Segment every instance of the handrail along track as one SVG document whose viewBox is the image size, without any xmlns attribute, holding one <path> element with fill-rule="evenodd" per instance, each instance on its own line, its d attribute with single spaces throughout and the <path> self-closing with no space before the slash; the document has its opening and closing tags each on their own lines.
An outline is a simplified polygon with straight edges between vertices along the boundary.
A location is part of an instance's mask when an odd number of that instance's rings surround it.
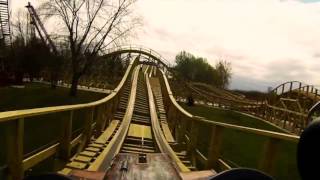
<svg viewBox="0 0 320 180">
<path fill-rule="evenodd" d="M 142 49 L 129 47 L 131 48 L 121 48 L 110 50 L 109 54 L 122 53 L 134 53 L 143 54 L 154 59 L 158 68 L 153 67 L 149 69 L 146 69 L 144 75 L 139 76 L 140 66 L 138 66 L 140 56 L 137 56 L 131 63 L 127 69 L 125 74 L 118 86 L 110 95 L 100 100 L 91 103 L 24 110 L 5 112 L 0 113 L 0 123 L 6 123 L 7 137 L 7 146 L 8 167 L 10 176 L 14 179 L 22 179 L 24 172 L 25 171 L 58 152 L 60 157 L 65 160 L 71 159 L 71 149 L 77 145 L 83 148 L 87 146 L 92 140 L 92 133 L 97 140 L 105 133 L 107 125 L 111 126 L 111 121 L 115 118 L 114 114 L 121 103 L 120 93 L 125 93 L 125 84 L 131 81 L 132 85 L 129 95 L 128 103 L 120 126 L 114 127 L 111 140 L 106 140 L 107 145 L 97 144 L 101 150 L 96 158 L 86 169 L 96 171 L 107 170 L 110 166 L 115 155 L 122 151 L 131 125 L 135 122 L 134 115 L 141 117 L 141 107 L 148 107 L 141 103 L 139 108 L 137 99 L 146 99 L 146 97 L 140 97 L 138 85 L 139 81 L 144 77 L 147 95 L 146 93 L 150 120 L 150 127 L 153 132 L 152 139 L 158 145 L 154 148 L 164 153 L 168 154 L 172 161 L 175 162 L 180 172 L 186 172 L 190 170 L 184 164 L 174 150 L 174 146 L 178 145 L 186 148 L 187 154 L 192 160 L 192 164 L 199 169 L 213 169 L 220 171 L 232 168 L 221 156 L 221 148 L 223 140 L 223 134 L 226 130 L 235 131 L 266 138 L 265 144 L 262 150 L 263 155 L 258 167 L 266 172 L 273 173 L 276 160 L 276 148 L 279 144 L 278 141 L 286 141 L 296 143 L 300 140 L 298 136 L 239 126 L 211 121 L 198 117 L 194 116 L 183 109 L 176 101 L 171 91 L 166 74 L 168 66 L 163 62 L 162 57 Z M 28 157 L 24 158 L 23 147 L 24 123 L 28 118 L 57 113 L 67 113 L 67 119 L 62 121 L 63 138 L 56 143 Z M 154 77 L 159 78 L 163 101 L 169 127 L 176 141 L 175 144 L 169 144 L 164 137 L 163 131 L 160 126 L 154 96 L 151 89 L 150 81 L 149 77 Z M 75 112 L 79 110 L 86 110 L 85 126 L 81 133 L 76 137 L 72 137 L 72 122 L 75 118 Z M 209 145 L 207 154 L 198 148 L 199 134 L 203 125 L 209 128 L 211 134 L 208 140 Z"/>
</svg>

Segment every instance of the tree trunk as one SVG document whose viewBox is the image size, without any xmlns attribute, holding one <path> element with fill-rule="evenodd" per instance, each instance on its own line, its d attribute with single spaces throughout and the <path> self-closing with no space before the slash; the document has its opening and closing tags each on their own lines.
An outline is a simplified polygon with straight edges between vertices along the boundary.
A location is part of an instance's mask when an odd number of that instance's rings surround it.
<svg viewBox="0 0 320 180">
<path fill-rule="evenodd" d="M 80 75 L 78 74 L 73 74 L 72 77 L 72 82 L 70 91 L 69 95 L 72 96 L 76 96 L 77 94 L 77 88 L 80 77 Z"/>
<path fill-rule="evenodd" d="M 58 80 L 58 73 L 56 72 L 51 72 L 51 87 L 52 89 L 56 89 Z"/>
</svg>

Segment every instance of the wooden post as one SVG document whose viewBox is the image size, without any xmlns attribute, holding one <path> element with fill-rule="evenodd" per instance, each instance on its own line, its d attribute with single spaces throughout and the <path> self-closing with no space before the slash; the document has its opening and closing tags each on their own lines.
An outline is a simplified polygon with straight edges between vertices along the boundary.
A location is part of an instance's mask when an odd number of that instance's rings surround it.
<svg viewBox="0 0 320 180">
<path fill-rule="evenodd" d="M 167 120 L 168 122 L 172 122 L 174 113 L 173 107 L 171 104 L 166 111 L 167 113 Z"/>
<path fill-rule="evenodd" d="M 106 115 L 107 125 L 109 125 L 112 120 L 113 116 L 113 112 L 112 111 L 113 105 L 111 101 L 110 103 L 105 105 L 107 106 Z"/>
<path fill-rule="evenodd" d="M 196 123 L 197 122 L 193 120 L 191 126 L 191 130 L 189 138 L 190 138 L 190 142 L 191 143 L 187 144 L 187 151 L 188 153 L 191 157 L 192 164 L 196 166 L 195 162 L 196 162 L 195 154 L 195 150 L 197 145 L 198 131 L 198 127 Z"/>
<path fill-rule="evenodd" d="M 71 147 L 70 143 L 72 139 L 72 124 L 74 112 L 75 111 L 71 110 L 69 115 L 66 119 L 62 119 L 62 131 L 60 141 L 60 149 L 59 156 L 64 160 L 68 160 L 71 154 Z"/>
<path fill-rule="evenodd" d="M 103 130 L 103 113 L 104 109 L 103 106 L 99 105 L 101 106 L 97 106 L 97 115 L 95 132 L 95 136 L 96 138 L 100 136 Z"/>
<path fill-rule="evenodd" d="M 294 82 L 290 82 L 290 93 L 292 91 L 293 83 Z"/>
<path fill-rule="evenodd" d="M 105 129 L 107 124 L 106 125 L 107 119 L 107 107 L 106 103 L 105 103 L 101 105 L 101 110 L 102 108 L 101 113 L 101 121 L 102 119 L 101 129 L 102 133 Z"/>
<path fill-rule="evenodd" d="M 177 138 L 176 133 L 177 135 L 176 131 L 178 128 L 177 129 L 178 122 L 180 118 L 178 117 L 180 117 L 179 114 L 176 114 L 174 121 L 170 122 L 168 121 L 169 128 L 173 136 L 173 138 L 174 136 L 176 140 Z"/>
<path fill-rule="evenodd" d="M 165 101 L 164 101 L 164 109 L 165 109 L 165 111 L 168 113 L 168 118 L 170 113 L 171 106 L 174 106 L 171 104 L 166 105 Z M 163 99 L 164 100 L 164 99 Z"/>
<path fill-rule="evenodd" d="M 83 142 L 81 147 L 85 147 L 88 143 L 89 142 L 90 142 L 92 134 L 92 127 L 94 115 L 94 107 L 89 107 L 91 108 L 88 108 L 86 113 L 85 124 L 83 134 Z"/>
<path fill-rule="evenodd" d="M 114 99 L 110 100 L 110 103 L 111 113 L 114 114 L 116 113 L 118 107 L 117 106 L 114 101 Z M 118 94 L 118 96 L 119 96 L 119 95 Z"/>
<path fill-rule="evenodd" d="M 278 139 L 270 138 L 265 142 L 263 151 L 262 158 L 259 165 L 259 169 L 260 169 L 269 174 L 273 175 L 274 173 L 276 162 L 276 157 L 279 144 L 279 140 Z"/>
<path fill-rule="evenodd" d="M 302 85 L 301 81 L 300 83 L 299 81 L 299 89 L 301 89 Z"/>
<path fill-rule="evenodd" d="M 184 120 L 184 117 L 179 117 L 181 118 L 177 119 L 177 122 L 176 127 L 178 132 L 176 136 L 177 137 L 177 141 L 178 143 L 182 143 L 183 142 L 185 138 L 186 126 L 186 120 Z M 178 125 L 179 125 L 181 126 L 177 128 Z"/>
<path fill-rule="evenodd" d="M 218 169 L 218 161 L 220 154 L 222 142 L 222 139 L 223 127 L 219 126 L 213 126 L 212 129 L 211 134 L 211 138 L 209 142 L 208 153 L 208 160 L 206 165 L 206 169 L 212 169 L 210 168 Z"/>
<path fill-rule="evenodd" d="M 9 179 L 18 180 L 22 180 L 24 175 L 23 164 L 23 149 L 24 129 L 24 119 L 22 118 L 11 122 L 10 121 L 6 128 L 6 140 L 7 146 L 6 144 L 7 149 L 7 153 L 6 157 L 8 166 L 9 174 Z"/>
<path fill-rule="evenodd" d="M 116 97 L 114 97 L 113 104 L 114 112 L 116 112 L 118 106 L 120 101 L 121 96 L 120 95 L 122 90 L 120 90 L 120 93 L 119 91 Z M 130 96 L 130 91 L 128 92 L 129 94 L 129 98 Z"/>
<path fill-rule="evenodd" d="M 169 127 L 169 128 L 173 128 L 175 126 L 172 124 L 176 124 L 176 122 L 178 117 L 178 113 L 177 109 L 172 109 L 172 116 L 171 121 L 168 121 Z"/>
</svg>

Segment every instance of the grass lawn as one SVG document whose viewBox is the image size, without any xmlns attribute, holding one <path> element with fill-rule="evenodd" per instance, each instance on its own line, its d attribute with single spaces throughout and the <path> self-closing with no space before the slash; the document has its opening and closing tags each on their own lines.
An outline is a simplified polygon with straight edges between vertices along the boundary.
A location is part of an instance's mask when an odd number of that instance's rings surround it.
<svg viewBox="0 0 320 180">
<path fill-rule="evenodd" d="M 21 89 L 9 87 L 0 87 L 0 111 L 5 111 L 23 109 L 35 108 L 53 106 L 74 104 L 92 102 L 100 99 L 106 96 L 106 94 L 79 90 L 77 97 L 71 97 L 68 95 L 69 89 L 60 87 L 56 89 L 51 89 L 50 86 L 38 83 L 26 84 L 26 88 Z M 61 121 L 69 117 L 69 114 L 63 112 L 61 113 L 56 113 L 27 118 L 24 119 L 24 154 L 32 154 L 38 150 L 43 148 L 43 146 L 57 141 L 59 139 L 61 130 Z M 75 130 L 82 129 L 85 115 L 83 110 L 78 110 L 74 112 L 74 115 L 72 127 L 75 137 L 77 133 Z M 10 122 L 0 123 L 0 143 L 5 146 L 5 139 L 4 135 L 5 127 Z M 6 151 L 3 147 L 0 151 L 0 168 L 5 162 L 5 155 Z M 52 163 L 46 166 L 47 168 L 40 167 L 40 171 L 52 170 Z M 1 169 L 0 171 L 0 180 L 1 178 Z"/>
<path fill-rule="evenodd" d="M 78 91 L 77 97 L 71 97 L 68 95 L 69 89 L 61 87 L 57 87 L 57 89 L 53 89 L 49 86 L 44 84 L 38 83 L 30 83 L 26 84 L 26 88 L 21 89 L 17 88 L 7 87 L 0 87 L 0 112 L 5 111 L 23 109 L 44 107 L 47 106 L 56 106 L 60 105 L 73 104 L 84 103 L 98 100 L 105 96 L 105 94 L 86 91 Z"/>
<path fill-rule="evenodd" d="M 223 159 L 235 166 L 257 168 L 262 155 L 263 144 L 266 140 L 266 138 L 236 131 L 226 129 L 223 134 L 222 155 Z M 260 120 L 232 111 L 212 108 L 201 106 L 195 106 L 191 107 L 181 104 L 187 111 L 194 115 L 205 117 L 206 119 L 221 122 L 267 130 L 281 132 L 281 130 Z M 300 179 L 298 173 L 296 159 L 296 144 L 289 142 L 282 142 L 280 145 L 277 157 L 277 165 L 274 177 L 279 180 L 296 180 Z M 197 145 L 202 153 L 206 155 L 207 153 L 207 147 L 208 131 L 211 130 L 207 127 L 201 127 L 199 140 Z"/>
</svg>

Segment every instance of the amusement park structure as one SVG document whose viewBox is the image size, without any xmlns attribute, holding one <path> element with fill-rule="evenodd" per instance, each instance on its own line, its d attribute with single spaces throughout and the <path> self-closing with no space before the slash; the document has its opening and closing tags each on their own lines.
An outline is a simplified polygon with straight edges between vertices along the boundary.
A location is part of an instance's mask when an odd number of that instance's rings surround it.
<svg viewBox="0 0 320 180">
<path fill-rule="evenodd" d="M 295 81 L 285 83 L 272 90 L 265 101 L 255 101 L 247 99 L 243 96 L 222 90 L 218 92 L 205 90 L 201 85 L 192 83 L 186 84 L 189 89 L 194 92 L 204 105 L 233 110 L 253 115 L 289 131 L 289 133 L 282 133 L 252 128 L 208 120 L 202 117 L 194 116 L 182 108 L 171 88 L 170 79 L 174 78 L 174 74 L 165 59 L 153 50 L 135 46 L 123 46 L 109 49 L 103 57 L 118 55 L 129 63 L 123 76 L 118 86 L 102 99 L 89 103 L 0 112 L 0 126 L 4 141 L 0 152 L 5 160 L 4 165 L 0 167 L 0 178 L 17 180 L 28 179 L 91 179 L 95 180 L 110 179 L 210 179 L 217 180 L 256 179 L 267 180 L 272 179 L 278 169 L 277 164 L 282 143 L 291 143 L 298 147 L 298 166 L 302 179 L 313 177 L 319 178 L 312 162 L 318 162 L 318 157 L 313 158 L 308 152 L 315 152 L 320 149 L 309 140 L 320 135 L 315 129 L 319 128 L 319 124 L 313 124 L 308 127 L 314 114 L 319 107 L 317 103 L 319 99 L 318 90 L 312 87 Z M 260 155 L 256 162 L 258 170 L 238 167 L 224 157 L 222 147 L 225 140 L 226 132 L 231 132 L 245 134 L 251 137 L 258 137 L 262 139 L 258 147 Z M 53 53 L 56 49 L 33 7 L 29 3 L 27 7 L 41 39 L 49 46 Z M 80 85 L 103 88 L 103 81 L 98 78 L 80 82 Z M 37 144 L 30 146 L 30 138 L 26 132 L 36 131 L 38 136 L 43 136 L 41 140 L 35 137 Z M 61 79 L 62 83 L 70 84 L 70 79 Z M 46 126 L 55 121 L 57 126 Z M 97 73 L 105 71 L 102 67 Z M 30 130 L 31 124 L 36 128 Z M 0 37 L 4 38 L 5 32 Z"/>
<path fill-rule="evenodd" d="M 191 83 L 187 84 L 188 88 L 197 95 L 196 97 L 206 105 L 210 104 L 210 105 L 226 109 L 229 109 L 238 111 L 253 115 L 271 123 L 291 133 L 299 135 L 306 127 L 311 122 L 307 118 L 311 108 L 320 100 L 319 90 L 310 85 L 306 85 L 301 82 L 295 81 L 291 81 L 282 84 L 273 89 L 265 100 L 261 101 L 255 101 L 244 98 L 241 96 L 231 95 L 223 90 L 220 94 L 215 90 L 209 90 L 201 84 Z"/>
<path fill-rule="evenodd" d="M 15 179 L 21 179 L 26 175 L 30 175 L 30 170 L 49 158 L 55 157 L 54 166 L 57 172 L 67 177 L 96 177 L 92 179 L 100 177 L 132 177 L 174 177 L 178 179 L 184 179 L 200 177 L 209 179 L 220 176 L 219 172 L 228 172 L 235 167 L 224 160 L 221 150 L 224 131 L 232 131 L 245 133 L 251 136 L 264 137 L 264 145 L 261 150 L 262 154 L 257 163 L 260 170 L 271 175 L 274 173 L 277 160 L 277 153 L 279 149 L 279 142 L 287 142 L 298 143 L 299 136 L 210 121 L 193 115 L 187 112 L 177 103 L 171 90 L 168 78 L 170 72 L 162 59 L 150 50 L 139 48 L 122 48 L 110 49 L 109 54 L 115 54 L 130 53 L 130 56 L 122 56 L 130 59 L 131 63 L 118 86 L 106 97 L 98 101 L 85 104 L 71 105 L 25 110 L 4 112 L 0 113 L 0 123 L 6 127 L 6 139 L 7 175 Z M 51 119 L 62 114 L 64 118 L 59 120 L 61 124 L 61 133 L 28 152 L 24 151 L 24 130 L 27 124 L 37 119 L 43 121 Z M 260 107 L 264 103 L 250 102 L 244 102 L 233 103 L 223 100 L 237 110 Z M 198 143 L 202 140 L 199 135 L 202 131 L 209 132 L 207 140 L 208 147 L 200 149 Z M 81 126 L 73 127 L 81 121 Z"/>
<path fill-rule="evenodd" d="M 0 0 L 0 45 L 7 47 L 11 45 L 11 33 L 9 17 L 9 5 L 7 0 Z"/>
</svg>

